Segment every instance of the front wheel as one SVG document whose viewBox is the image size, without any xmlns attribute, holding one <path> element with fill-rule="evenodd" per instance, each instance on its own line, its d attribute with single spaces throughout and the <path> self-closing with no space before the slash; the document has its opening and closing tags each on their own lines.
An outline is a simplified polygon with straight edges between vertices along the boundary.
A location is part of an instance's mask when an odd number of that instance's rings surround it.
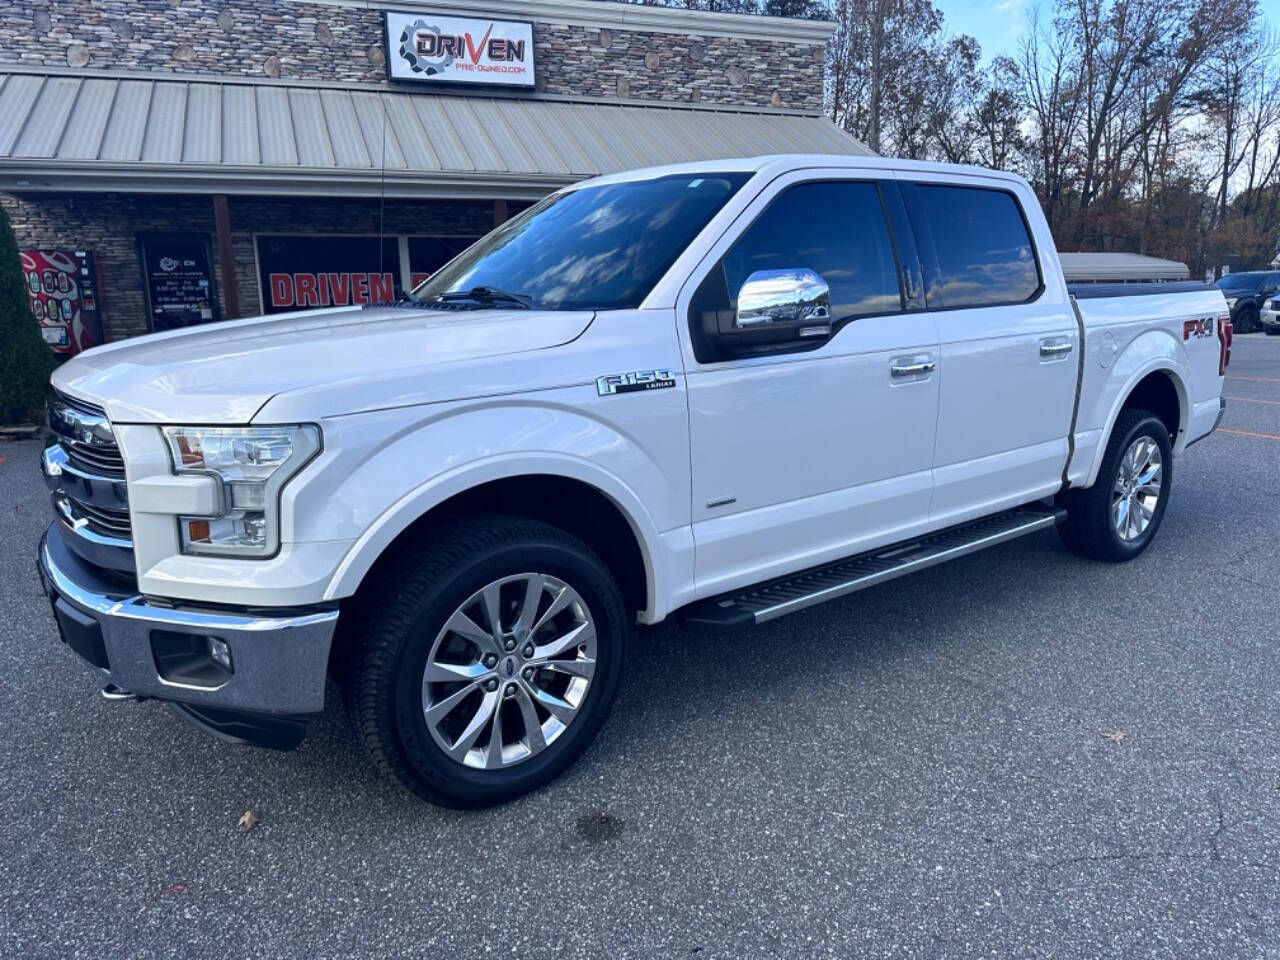
<svg viewBox="0 0 1280 960">
<path fill-rule="evenodd" d="M 376 571 L 380 579 L 354 606 L 344 690 L 348 711 L 377 767 L 427 800 L 451 807 L 479 807 L 505 802 L 544 784 L 565 770 L 588 746 L 606 718 L 618 688 L 629 628 L 621 591 L 599 557 L 581 541 L 553 527 L 517 518 L 484 517 L 464 520 L 439 530 L 422 544 L 404 544 Z"/>
<path fill-rule="evenodd" d="M 1076 553 L 1096 559 L 1112 562 L 1122 562 L 1136 557 L 1150 544 L 1161 522 L 1167 503 L 1172 476 L 1172 453 L 1170 436 L 1164 424 L 1154 414 L 1139 410 L 1123 410 L 1116 421 L 1095 484 L 1088 489 L 1068 491 L 1062 501 L 1068 511 L 1067 520 L 1057 528 L 1065 544 Z"/>
</svg>

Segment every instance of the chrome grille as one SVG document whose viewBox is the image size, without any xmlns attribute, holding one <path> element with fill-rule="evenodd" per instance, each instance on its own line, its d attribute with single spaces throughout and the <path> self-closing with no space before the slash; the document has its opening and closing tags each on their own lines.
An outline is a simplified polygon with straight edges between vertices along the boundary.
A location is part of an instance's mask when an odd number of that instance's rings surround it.
<svg viewBox="0 0 1280 960">
<path fill-rule="evenodd" d="M 53 441 L 42 456 L 42 469 L 52 493 L 54 509 L 67 544 L 85 560 L 101 568 L 132 574 L 134 566 L 132 536 L 123 458 L 104 410 L 59 394 L 51 398 L 48 405 L 48 421 Z"/>
<path fill-rule="evenodd" d="M 116 478 L 124 478 L 124 463 L 118 449 L 84 444 L 66 440 L 62 444 L 70 463 L 86 471 Z"/>
<path fill-rule="evenodd" d="M 131 537 L 130 515 L 127 509 L 113 509 L 98 507 L 79 501 L 73 501 L 75 511 L 84 518 L 89 529 L 103 536 L 127 539 Z"/>
<path fill-rule="evenodd" d="M 124 464 L 112 429 L 104 410 L 57 393 L 48 403 L 48 419 L 51 432 L 66 452 L 68 459 L 72 464 L 95 474 L 118 478 L 124 477 Z"/>
</svg>

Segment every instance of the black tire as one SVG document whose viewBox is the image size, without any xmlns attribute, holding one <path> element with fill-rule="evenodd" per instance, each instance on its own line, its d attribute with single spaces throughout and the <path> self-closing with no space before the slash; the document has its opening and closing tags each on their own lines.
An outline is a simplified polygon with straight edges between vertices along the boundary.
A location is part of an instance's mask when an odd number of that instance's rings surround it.
<svg viewBox="0 0 1280 960">
<path fill-rule="evenodd" d="M 1246 306 L 1239 311 L 1237 318 L 1232 324 L 1236 333 L 1251 333 L 1261 329 L 1260 312 L 1258 306 Z"/>
<path fill-rule="evenodd" d="M 453 808 L 474 808 L 502 804 L 549 782 L 571 765 L 595 738 L 615 699 L 625 658 L 629 632 L 628 613 L 619 588 L 601 559 L 583 542 L 556 528 L 524 519 L 488 516 L 459 520 L 432 531 L 427 542 L 401 544 L 381 563 L 344 617 L 343 660 L 341 677 L 346 708 L 370 757 L 381 772 L 428 801 Z M 450 757 L 429 732 L 423 709 L 423 676 L 431 648 L 447 619 L 473 594 L 498 578 L 531 572 L 546 573 L 574 587 L 588 610 L 596 629 L 596 669 L 574 719 L 542 751 L 508 767 L 487 770 L 468 767 Z"/>
<path fill-rule="evenodd" d="M 1057 527 L 1061 538 L 1068 548 L 1080 555 L 1109 562 L 1123 562 L 1133 559 L 1144 551 L 1154 537 L 1165 511 L 1173 478 L 1171 440 L 1167 429 L 1160 419 L 1146 410 L 1122 410 L 1113 428 L 1096 481 L 1090 488 L 1068 491 L 1059 501 L 1068 511 L 1067 519 Z M 1162 461 L 1161 489 L 1149 523 L 1143 532 L 1131 540 L 1123 540 L 1112 521 L 1113 491 L 1120 472 L 1122 459 L 1133 443 L 1141 436 L 1149 437 L 1158 447 Z"/>
</svg>

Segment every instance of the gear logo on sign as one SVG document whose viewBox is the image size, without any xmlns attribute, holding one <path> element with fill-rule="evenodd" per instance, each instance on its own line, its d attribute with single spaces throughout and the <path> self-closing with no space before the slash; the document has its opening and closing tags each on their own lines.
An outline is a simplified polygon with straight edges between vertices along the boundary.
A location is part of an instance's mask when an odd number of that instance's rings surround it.
<svg viewBox="0 0 1280 960">
<path fill-rule="evenodd" d="M 445 54 L 435 57 L 430 57 L 418 52 L 420 45 L 417 38 L 420 33 L 434 34 L 438 38 L 441 34 L 440 28 L 429 24 L 424 20 L 418 19 L 403 30 L 400 36 L 399 53 L 413 71 L 431 76 L 442 74 L 454 61 L 453 55 Z"/>
<path fill-rule="evenodd" d="M 159 262 L 159 267 L 166 272 L 172 272 L 178 265 L 176 260 L 170 257 L 162 257 Z"/>
</svg>

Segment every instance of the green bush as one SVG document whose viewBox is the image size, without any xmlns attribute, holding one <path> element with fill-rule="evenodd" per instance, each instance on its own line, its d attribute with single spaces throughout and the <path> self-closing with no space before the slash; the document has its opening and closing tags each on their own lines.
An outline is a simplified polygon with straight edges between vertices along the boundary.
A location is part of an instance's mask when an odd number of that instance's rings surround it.
<svg viewBox="0 0 1280 960">
<path fill-rule="evenodd" d="M 49 378 L 55 364 L 53 354 L 40 335 L 39 327 L 29 309 L 24 275 L 20 264 L 17 246 L 6 212 L 0 206 L 0 424 L 31 423 L 41 419 L 43 401 Z"/>
</svg>

